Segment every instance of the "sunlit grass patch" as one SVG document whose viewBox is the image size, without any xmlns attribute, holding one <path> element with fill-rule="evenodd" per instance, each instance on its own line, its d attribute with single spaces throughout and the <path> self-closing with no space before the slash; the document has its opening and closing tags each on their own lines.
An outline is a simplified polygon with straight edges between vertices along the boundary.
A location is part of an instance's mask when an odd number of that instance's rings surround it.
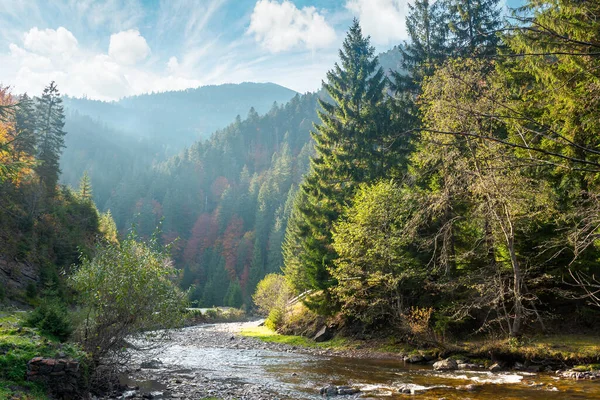
<svg viewBox="0 0 600 400">
<path fill-rule="evenodd" d="M 348 339 L 337 337 L 325 342 L 318 343 L 311 339 L 302 336 L 282 335 L 265 326 L 261 326 L 259 327 L 245 328 L 240 332 L 243 336 L 256 338 L 264 342 L 279 343 L 300 347 L 313 348 L 334 349 L 338 350 L 351 348 L 353 345 Z"/>
<path fill-rule="evenodd" d="M 501 353 L 517 355 L 525 359 L 555 359 L 571 363 L 586 363 L 600 361 L 600 337 L 591 335 L 541 335 L 517 340 L 513 339 L 491 340 L 473 341 L 465 343 L 465 350 L 475 353 Z"/>
</svg>

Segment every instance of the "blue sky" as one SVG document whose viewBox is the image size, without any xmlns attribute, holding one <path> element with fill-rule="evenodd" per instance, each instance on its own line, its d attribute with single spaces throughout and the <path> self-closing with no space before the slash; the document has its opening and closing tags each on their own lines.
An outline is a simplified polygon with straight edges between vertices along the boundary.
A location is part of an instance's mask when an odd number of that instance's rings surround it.
<svg viewBox="0 0 600 400">
<path fill-rule="evenodd" d="M 125 96 L 156 91 L 175 90 L 209 84 L 236 83 L 245 81 L 274 82 L 301 92 L 316 90 L 326 73 L 337 59 L 337 50 L 353 17 L 359 17 L 364 31 L 372 36 L 372 41 L 379 51 L 384 51 L 406 39 L 404 20 L 407 9 L 407 0 L 105 0 L 0 0 L 0 84 L 13 86 L 15 91 L 36 94 L 51 80 L 56 80 L 63 93 L 105 100 L 113 100 Z"/>
</svg>

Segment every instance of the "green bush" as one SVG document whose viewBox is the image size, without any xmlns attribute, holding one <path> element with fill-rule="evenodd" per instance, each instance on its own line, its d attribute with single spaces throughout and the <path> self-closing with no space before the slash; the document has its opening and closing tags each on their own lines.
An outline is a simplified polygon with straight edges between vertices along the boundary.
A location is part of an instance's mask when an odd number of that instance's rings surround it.
<svg viewBox="0 0 600 400">
<path fill-rule="evenodd" d="M 180 326 L 184 323 L 187 304 L 187 295 L 176 287 L 174 280 L 178 274 L 166 252 L 158 243 L 157 233 L 147 242 L 142 241 L 133 233 L 121 243 L 104 243 L 98 245 L 93 259 L 83 257 L 81 265 L 70 278 L 71 287 L 76 290 L 86 316 L 81 328 L 83 334 L 81 338 L 84 349 L 91 353 L 94 361 L 98 361 L 105 356 L 122 354 L 124 340 L 128 337 L 154 335 L 162 332 L 167 333 L 164 329 Z"/>
<path fill-rule="evenodd" d="M 65 306 L 55 301 L 52 301 L 41 305 L 28 315 L 26 322 L 27 326 L 38 328 L 42 333 L 53 336 L 62 341 L 66 341 L 70 336 L 73 330 L 71 318 Z"/>
</svg>

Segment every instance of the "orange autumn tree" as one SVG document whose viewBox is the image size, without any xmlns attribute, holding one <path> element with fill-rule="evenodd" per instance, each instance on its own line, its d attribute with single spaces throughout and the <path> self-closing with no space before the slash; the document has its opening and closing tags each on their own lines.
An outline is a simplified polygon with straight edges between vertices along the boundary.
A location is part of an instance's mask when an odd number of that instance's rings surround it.
<svg viewBox="0 0 600 400">
<path fill-rule="evenodd" d="M 19 150 L 17 146 L 19 140 L 19 136 L 17 132 L 15 118 L 16 109 L 18 105 L 16 99 L 12 95 L 9 87 L 0 86 L 0 183 L 8 180 L 17 185 L 31 173 L 31 168 L 34 164 L 35 160 L 33 156 L 23 151 Z"/>
</svg>

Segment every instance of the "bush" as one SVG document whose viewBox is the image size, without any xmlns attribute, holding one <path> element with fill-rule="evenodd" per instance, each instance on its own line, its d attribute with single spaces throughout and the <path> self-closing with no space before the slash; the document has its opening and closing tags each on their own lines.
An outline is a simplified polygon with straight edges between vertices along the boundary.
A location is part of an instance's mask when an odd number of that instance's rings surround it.
<svg viewBox="0 0 600 400">
<path fill-rule="evenodd" d="M 111 242 L 98 245 L 94 259 L 83 258 L 81 265 L 70 279 L 70 284 L 78 293 L 86 315 L 80 334 L 80 339 L 85 349 L 92 354 L 95 362 L 106 356 L 120 356 L 125 342 L 125 338 L 155 336 L 157 331 L 183 325 L 187 304 L 186 294 L 179 290 L 173 281 L 177 274 L 167 254 L 166 249 L 159 248 L 156 234 L 147 242 L 140 241 L 135 234 L 130 234 L 122 244 Z"/>
<path fill-rule="evenodd" d="M 46 302 L 39 306 L 27 316 L 26 323 L 28 326 L 38 328 L 42 333 L 53 336 L 62 341 L 66 341 L 70 336 L 73 330 L 72 322 L 66 307 L 56 301 L 49 302 Z"/>
<path fill-rule="evenodd" d="M 260 314 L 267 316 L 266 325 L 274 330 L 280 326 L 284 321 L 289 301 L 291 297 L 291 289 L 284 276 L 277 274 L 269 274 L 258 283 L 257 288 L 253 296 L 253 300 Z"/>
</svg>

